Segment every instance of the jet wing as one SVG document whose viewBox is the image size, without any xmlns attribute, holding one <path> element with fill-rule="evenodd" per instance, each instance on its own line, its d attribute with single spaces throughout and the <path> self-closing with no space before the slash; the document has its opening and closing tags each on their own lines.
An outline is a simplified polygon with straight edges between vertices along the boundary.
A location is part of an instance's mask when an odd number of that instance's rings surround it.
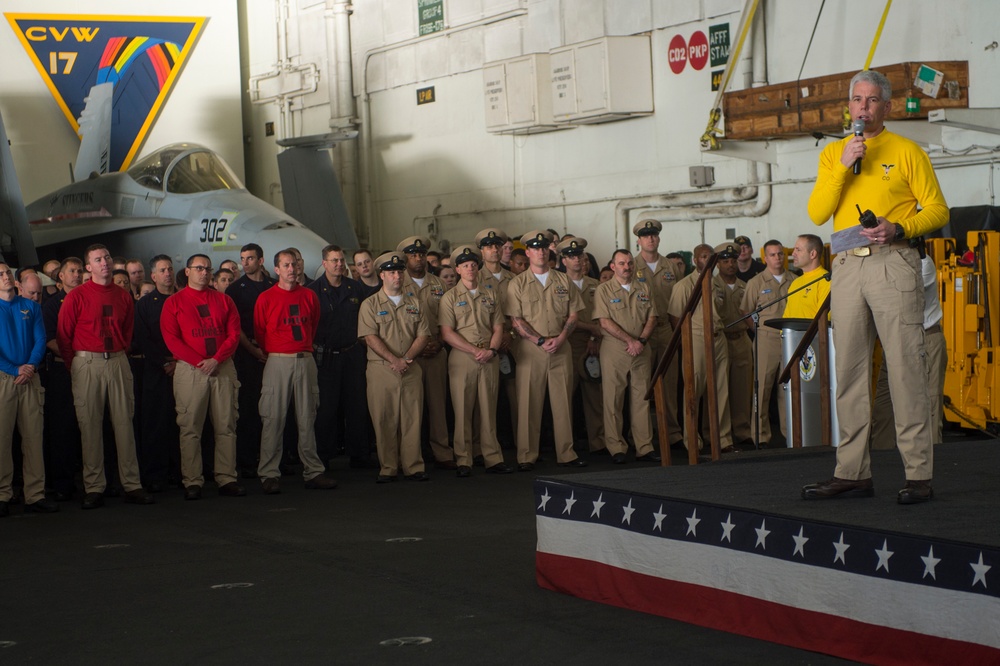
<svg viewBox="0 0 1000 666">
<path fill-rule="evenodd" d="M 136 229 L 177 226 L 190 224 L 188 220 L 174 218 L 140 217 L 122 217 L 100 216 L 86 217 L 74 216 L 61 219 L 45 219 L 32 221 L 30 225 L 32 236 L 37 247 L 43 247 L 69 241 L 115 233 Z"/>
</svg>

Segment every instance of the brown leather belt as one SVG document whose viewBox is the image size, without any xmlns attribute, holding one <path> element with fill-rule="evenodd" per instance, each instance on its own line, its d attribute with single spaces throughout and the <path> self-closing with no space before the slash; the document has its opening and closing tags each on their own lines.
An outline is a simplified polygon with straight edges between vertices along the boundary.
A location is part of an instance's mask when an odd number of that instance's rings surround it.
<svg viewBox="0 0 1000 666">
<path fill-rule="evenodd" d="M 289 358 L 304 358 L 308 356 L 311 357 L 313 353 L 309 352 L 300 352 L 296 353 L 269 353 L 268 357 Z"/>
<path fill-rule="evenodd" d="M 932 334 L 941 333 L 942 329 L 940 323 L 936 323 L 924 330 L 926 334 Z"/>
</svg>

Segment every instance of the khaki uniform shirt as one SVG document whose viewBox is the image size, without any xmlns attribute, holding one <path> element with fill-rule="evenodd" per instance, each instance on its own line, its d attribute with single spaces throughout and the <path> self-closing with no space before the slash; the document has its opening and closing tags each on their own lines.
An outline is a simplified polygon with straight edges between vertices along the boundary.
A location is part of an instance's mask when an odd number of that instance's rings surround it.
<svg viewBox="0 0 1000 666">
<path fill-rule="evenodd" d="M 655 301 L 658 313 L 663 315 L 657 325 L 669 325 L 669 320 L 666 316 L 673 288 L 678 281 L 678 276 L 673 274 L 672 262 L 660 255 L 657 265 L 657 269 L 654 273 L 639 253 L 634 259 L 635 265 L 634 281 L 649 287 Z"/>
<path fill-rule="evenodd" d="M 508 270 L 501 267 L 499 280 L 484 264 L 479 273 L 479 283 L 482 288 L 494 290 L 498 292 L 497 302 L 502 310 L 508 287 L 515 276 Z"/>
<path fill-rule="evenodd" d="M 362 338 L 369 335 L 377 335 L 395 356 L 402 358 L 418 336 L 431 336 L 431 330 L 420 301 L 416 297 L 404 295 L 396 306 L 383 289 L 379 291 L 361 303 L 359 314 L 358 337 Z M 367 357 L 369 361 L 385 360 L 369 347 Z"/>
<path fill-rule="evenodd" d="M 668 309 L 668 314 L 679 320 L 701 274 L 695 271 L 676 283 L 671 293 Z M 725 300 L 728 296 L 720 291 L 719 284 L 727 293 L 729 290 L 716 275 L 713 279 L 713 304 L 712 313 L 714 330 L 718 332 L 723 329 L 724 323 L 720 313 L 720 309 L 725 310 Z M 701 301 L 692 313 L 692 332 L 697 335 L 703 335 L 704 328 L 703 323 Z"/>
<path fill-rule="evenodd" d="M 559 336 L 570 314 L 579 312 L 584 306 L 580 293 L 565 274 L 554 270 L 548 270 L 545 288 L 530 269 L 513 278 L 509 286 L 505 303 L 505 313 L 512 318 L 517 317 L 523 318 L 540 335 L 547 338 Z"/>
<path fill-rule="evenodd" d="M 765 270 L 751 278 L 746 287 L 740 308 L 743 313 L 751 313 L 760 306 L 773 301 L 786 295 L 794 276 L 786 271 L 780 284 L 769 271 Z M 780 301 L 759 312 L 759 331 L 763 331 L 767 334 L 781 335 L 779 331 L 763 326 L 769 319 L 782 318 L 785 306 L 785 301 Z"/>
<path fill-rule="evenodd" d="M 503 324 L 504 318 L 494 290 L 484 289 L 481 281 L 474 296 L 461 281 L 445 294 L 441 301 L 438 321 L 440 325 L 450 327 L 469 343 L 481 348 L 488 348 L 493 334 L 493 326 Z"/>
<path fill-rule="evenodd" d="M 596 292 L 592 315 L 594 319 L 609 319 L 619 326 L 624 332 L 634 338 L 639 338 L 650 316 L 657 316 L 658 312 L 655 300 L 651 295 L 649 286 L 634 279 L 628 291 L 613 277 L 599 286 Z"/>
<path fill-rule="evenodd" d="M 596 291 L 600 283 L 595 279 L 585 275 L 582 279 L 582 289 L 576 287 L 576 283 L 570 278 L 571 285 L 579 291 L 584 306 L 578 315 L 580 321 L 590 324 L 594 318 L 592 314 L 594 305 L 594 299 Z M 572 333 L 571 340 L 575 343 L 579 343 L 586 344 L 590 336 L 590 332 L 579 328 Z"/>
<path fill-rule="evenodd" d="M 439 278 L 428 272 L 425 274 L 423 287 L 419 286 L 408 273 L 405 271 L 401 291 L 404 296 L 410 296 L 418 298 L 423 308 L 424 313 L 428 320 L 428 325 L 436 336 L 438 329 L 437 317 L 441 299 L 446 291 L 444 285 Z"/>
<path fill-rule="evenodd" d="M 743 316 L 740 307 L 743 300 L 746 287 L 746 283 L 738 279 L 733 287 L 726 284 L 717 274 L 713 279 L 713 292 L 719 291 L 723 294 L 722 304 L 719 312 L 725 325 L 732 323 Z M 746 326 L 734 326 L 726 330 L 727 333 L 740 332 L 746 332 Z"/>
</svg>

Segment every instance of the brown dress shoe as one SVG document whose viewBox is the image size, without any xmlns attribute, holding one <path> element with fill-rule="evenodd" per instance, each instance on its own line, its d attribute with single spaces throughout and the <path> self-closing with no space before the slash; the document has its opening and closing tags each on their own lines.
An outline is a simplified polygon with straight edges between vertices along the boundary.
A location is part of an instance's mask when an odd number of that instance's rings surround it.
<svg viewBox="0 0 1000 666">
<path fill-rule="evenodd" d="M 873 497 L 874 491 L 872 479 L 850 480 L 835 477 L 829 480 L 804 486 L 801 491 L 801 497 L 808 500 L 819 499 Z"/>
<path fill-rule="evenodd" d="M 333 489 L 337 488 L 338 482 L 322 474 L 321 474 L 306 481 L 304 485 L 306 489 Z"/>
<path fill-rule="evenodd" d="M 905 487 L 898 492 L 897 500 L 899 504 L 913 504 L 926 502 L 933 498 L 933 490 L 930 484 L 930 480 L 913 481 L 907 480 Z"/>
<path fill-rule="evenodd" d="M 219 487 L 218 491 L 220 496 L 233 497 L 242 497 L 246 495 L 246 490 L 236 482 L 230 482 Z"/>
<path fill-rule="evenodd" d="M 130 491 L 126 491 L 124 495 L 124 499 L 126 503 L 141 505 L 147 505 L 154 504 L 155 500 L 151 494 L 141 487 Z"/>
<path fill-rule="evenodd" d="M 262 490 L 265 495 L 272 495 L 281 494 L 279 478 L 267 478 L 262 481 Z"/>
</svg>

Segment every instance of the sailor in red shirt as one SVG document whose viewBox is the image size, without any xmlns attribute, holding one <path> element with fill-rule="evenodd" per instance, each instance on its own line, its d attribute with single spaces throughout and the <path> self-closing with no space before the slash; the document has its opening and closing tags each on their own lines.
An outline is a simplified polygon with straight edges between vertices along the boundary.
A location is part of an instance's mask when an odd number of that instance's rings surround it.
<svg viewBox="0 0 1000 666">
<path fill-rule="evenodd" d="M 314 292 L 299 285 L 296 255 L 290 250 L 282 250 L 275 255 L 274 266 L 279 282 L 257 298 L 254 313 L 254 337 L 266 356 L 259 407 L 263 428 L 258 472 L 265 494 L 279 494 L 280 461 L 282 450 L 282 435 L 290 400 L 294 397 L 300 456 L 306 489 L 332 489 L 338 483 L 324 475 L 324 465 L 317 455 L 314 425 L 318 404 L 318 383 L 317 368 L 313 355 L 313 342 L 320 319 L 319 300 Z"/>
<path fill-rule="evenodd" d="M 204 482 L 202 463 L 201 437 L 207 413 L 210 413 L 215 437 L 214 477 L 221 496 L 242 497 L 246 491 L 237 483 L 235 429 L 237 420 L 238 382 L 232 357 L 239 343 L 240 323 L 238 312 L 232 299 L 210 287 L 213 275 L 210 257 L 196 253 L 188 259 L 186 266 L 187 286 L 165 301 L 160 319 L 160 326 L 165 344 L 177 361 L 173 379 L 173 389 L 180 432 L 181 471 L 186 500 L 199 500 Z"/>
<path fill-rule="evenodd" d="M 68 293 L 59 312 L 57 338 L 60 354 L 71 373 L 73 395 L 82 441 L 83 476 L 85 495 L 82 506 L 85 510 L 103 506 L 103 493 L 106 487 L 102 430 L 105 402 L 109 405 L 118 456 L 119 475 L 128 503 L 151 504 L 155 499 L 141 487 L 133 429 L 133 379 L 126 353 L 131 342 L 134 322 L 134 301 L 129 292 L 118 287 L 111 281 L 112 259 L 105 245 L 90 245 L 85 254 L 85 269 L 91 273 L 91 280 Z"/>
</svg>

